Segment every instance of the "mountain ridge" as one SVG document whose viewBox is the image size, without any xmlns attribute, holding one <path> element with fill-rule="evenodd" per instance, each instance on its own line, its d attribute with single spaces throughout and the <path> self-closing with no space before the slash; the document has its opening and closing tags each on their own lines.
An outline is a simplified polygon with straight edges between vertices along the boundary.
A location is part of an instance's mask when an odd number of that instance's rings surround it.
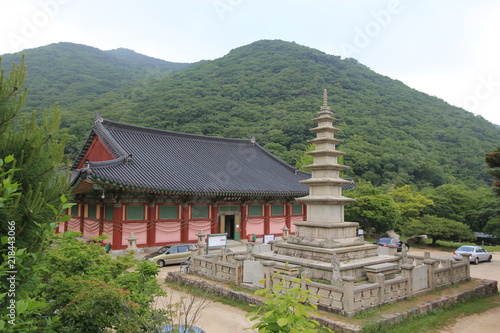
<svg viewBox="0 0 500 333">
<path fill-rule="evenodd" d="M 90 128 L 96 110 L 108 119 L 137 125 L 190 133 L 249 139 L 254 134 L 261 145 L 285 161 L 294 164 L 301 159 L 313 134 L 308 130 L 315 125 L 312 121 L 321 106 L 323 88 L 328 90 L 329 102 L 335 117 L 341 118 L 336 126 L 344 130 L 337 135 L 345 141 L 339 149 L 346 152 L 345 164 L 352 166 L 347 176 L 361 177 L 376 184 L 395 183 L 409 183 L 437 185 L 451 182 L 484 183 L 490 180 L 484 172 L 484 153 L 495 148 L 500 140 L 500 132 L 497 127 L 483 118 L 409 87 L 402 82 L 377 73 L 353 59 L 342 59 L 308 47 L 278 40 L 262 40 L 233 49 L 226 55 L 217 59 L 188 65 L 165 75 L 151 75 L 144 68 L 131 84 L 111 89 L 99 95 L 66 96 L 68 100 L 73 99 L 71 106 L 60 104 L 63 112 L 63 124 L 71 135 L 71 144 L 76 147 Z M 128 50 L 110 51 L 125 56 Z"/>
</svg>

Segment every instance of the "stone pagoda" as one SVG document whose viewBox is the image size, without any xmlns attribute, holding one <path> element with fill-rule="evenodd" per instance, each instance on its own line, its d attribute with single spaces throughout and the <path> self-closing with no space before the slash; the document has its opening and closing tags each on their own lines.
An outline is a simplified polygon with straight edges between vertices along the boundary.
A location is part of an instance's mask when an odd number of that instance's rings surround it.
<svg viewBox="0 0 500 333">
<path fill-rule="evenodd" d="M 311 177 L 300 182 L 309 186 L 309 195 L 295 200 L 307 204 L 307 220 L 294 223 L 296 227 L 295 235 L 291 235 L 286 242 L 274 242 L 272 252 L 262 253 L 255 253 L 254 257 L 259 260 L 267 260 L 298 265 L 309 270 L 315 279 L 331 281 L 332 266 L 340 267 L 339 276 L 349 276 L 360 278 L 366 276 L 364 266 L 390 262 L 397 262 L 398 258 L 394 256 L 378 255 L 378 246 L 373 244 L 365 244 L 363 236 L 357 236 L 358 223 L 344 221 L 344 205 L 356 200 L 342 196 L 342 187 L 351 182 L 340 177 L 340 171 L 349 167 L 338 163 L 338 157 L 346 153 L 337 150 L 336 145 L 343 141 L 335 138 L 335 133 L 341 130 L 332 125 L 339 119 L 334 118 L 328 103 L 326 89 L 318 116 L 314 120 L 318 125 L 310 130 L 316 133 L 316 137 L 308 142 L 315 144 L 315 150 L 307 153 L 313 157 L 314 163 L 305 167 L 312 171 Z"/>
<path fill-rule="evenodd" d="M 335 133 L 341 130 L 332 125 L 337 119 L 333 117 L 327 102 L 327 92 L 325 88 L 324 92 L 323 103 L 317 118 L 313 119 L 318 125 L 310 131 L 317 133 L 315 139 L 307 141 L 315 145 L 316 149 L 306 154 L 313 156 L 314 163 L 304 167 L 312 171 L 311 178 L 300 182 L 309 186 L 309 195 L 295 200 L 307 204 L 307 222 L 296 222 L 296 235 L 290 238 L 289 243 L 327 248 L 334 248 L 343 246 L 360 245 L 364 244 L 363 237 L 357 237 L 358 222 L 344 222 L 344 205 L 355 200 L 342 196 L 342 186 L 350 183 L 350 181 L 340 178 L 340 171 L 349 167 L 338 163 L 338 157 L 344 155 L 344 152 L 336 150 L 336 144 L 343 142 L 335 137 Z"/>
</svg>

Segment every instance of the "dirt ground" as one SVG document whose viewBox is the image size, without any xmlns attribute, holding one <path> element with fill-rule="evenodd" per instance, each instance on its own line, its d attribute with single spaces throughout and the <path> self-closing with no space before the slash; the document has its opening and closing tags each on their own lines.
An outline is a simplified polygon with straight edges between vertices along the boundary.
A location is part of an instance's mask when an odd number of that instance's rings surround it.
<svg viewBox="0 0 500 333">
<path fill-rule="evenodd" d="M 207 307 L 202 312 L 199 320 L 194 325 L 203 329 L 208 333 L 247 333 L 255 332 L 257 331 L 245 329 L 252 326 L 253 324 L 246 316 L 245 318 L 246 312 L 228 305 L 222 304 L 223 303 L 209 301 Z M 172 295 L 172 301 L 176 302 L 180 300 L 180 297 L 185 296 L 185 294 L 174 289 L 166 288 L 168 295 L 168 300 L 160 300 L 159 306 L 161 306 L 163 302 L 169 302 Z M 161 268 L 158 279 L 162 284 L 164 281 L 169 271 L 179 271 L 179 265 L 174 265 Z"/>
<path fill-rule="evenodd" d="M 209 302 L 207 307 L 203 310 L 200 318 L 195 325 L 202 328 L 208 333 L 239 333 L 254 332 L 256 331 L 245 329 L 252 326 L 253 323 L 245 316 L 246 312 L 230 306 L 216 302 Z M 491 333 L 500 332 L 499 325 L 500 311 L 500 307 L 479 314 L 457 318 L 455 322 L 432 333 L 468 333 L 472 332 Z M 471 276 L 475 278 L 487 279 L 500 281 L 500 252 L 493 253 L 493 261 L 481 263 L 478 265 L 471 265 Z M 179 271 L 179 265 L 165 267 L 160 269 L 159 281 L 163 283 L 169 271 Z M 444 258 L 451 258 L 451 253 L 436 251 L 431 251 L 431 257 Z M 174 302 L 179 299 L 183 294 L 176 290 L 167 289 Z M 423 255 L 423 251 L 416 249 L 411 249 L 410 254 Z"/>
</svg>

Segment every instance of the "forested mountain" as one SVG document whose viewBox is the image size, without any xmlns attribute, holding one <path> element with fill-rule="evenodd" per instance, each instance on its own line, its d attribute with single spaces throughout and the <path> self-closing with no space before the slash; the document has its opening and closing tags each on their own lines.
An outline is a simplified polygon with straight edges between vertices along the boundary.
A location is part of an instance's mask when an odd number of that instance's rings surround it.
<svg viewBox="0 0 500 333">
<path fill-rule="evenodd" d="M 335 116 L 341 119 L 334 125 L 344 130 L 336 136 L 346 141 L 338 148 L 348 153 L 343 162 L 351 167 L 348 176 L 358 176 L 377 185 L 388 183 L 413 183 L 436 186 L 446 183 L 486 184 L 490 179 L 485 172 L 484 154 L 496 148 L 500 142 L 500 132 L 498 128 L 481 117 L 452 106 L 441 100 L 410 88 L 399 81 L 378 74 L 353 59 L 344 59 L 290 42 L 263 40 L 235 49 L 224 57 L 187 66 L 174 73 L 180 67 L 168 67 L 163 71 L 156 63 L 149 68 L 140 58 L 129 72 L 117 70 L 134 59 L 132 51 L 120 50 L 105 52 L 75 44 L 51 45 L 46 48 L 65 47 L 72 57 L 52 60 L 42 48 L 38 49 L 46 60 L 40 61 L 40 56 L 30 50 L 26 51 L 28 70 L 28 86 L 35 83 L 38 93 L 27 96 L 31 107 L 60 100 L 64 125 L 72 136 L 70 151 L 74 153 L 90 129 L 95 112 L 99 111 L 103 117 L 133 124 L 206 135 L 245 138 L 255 135 L 259 143 L 289 163 L 295 164 L 303 155 L 313 134 L 308 129 L 315 126 L 312 121 L 321 106 L 323 89 L 328 89 L 329 103 Z M 91 69 L 82 64 L 91 49 L 94 53 Z M 67 83 L 88 82 L 74 90 Z M 45 82 L 42 72 L 54 72 L 51 78 Z M 109 68 L 109 59 L 113 59 L 114 67 Z M 4 65 L 12 60 L 6 56 Z"/>
<path fill-rule="evenodd" d="M 3 55 L 3 65 L 8 71 L 12 62 L 20 63 L 22 54 L 25 54 L 25 62 L 28 70 L 25 85 L 29 90 L 29 96 L 25 103 L 25 111 L 31 111 L 52 108 L 57 101 L 63 110 L 88 109 L 92 108 L 92 102 L 99 99 L 101 95 L 123 88 L 129 88 L 144 80 L 148 81 L 166 76 L 191 64 L 173 63 L 145 56 L 126 49 L 119 49 L 108 51 L 102 51 L 96 48 L 72 43 L 62 42 L 11 54 Z"/>
</svg>

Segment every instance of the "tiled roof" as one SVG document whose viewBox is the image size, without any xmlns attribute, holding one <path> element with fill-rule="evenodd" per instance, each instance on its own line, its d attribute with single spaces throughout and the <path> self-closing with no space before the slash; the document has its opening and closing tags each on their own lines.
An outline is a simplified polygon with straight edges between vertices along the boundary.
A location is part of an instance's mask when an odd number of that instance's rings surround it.
<svg viewBox="0 0 500 333">
<path fill-rule="evenodd" d="M 94 182 L 133 189 L 167 193 L 218 195 L 244 195 L 303 196 L 308 194 L 308 187 L 298 181 L 309 178 L 310 174 L 298 170 L 282 161 L 251 140 L 221 138 L 166 131 L 130 125 L 98 119 L 88 140 L 97 135 L 116 158 L 115 160 L 90 163 L 89 168 L 83 168 L 75 182 L 83 177 Z M 83 157 L 89 145 L 87 142 L 75 163 L 74 168 Z"/>
</svg>

